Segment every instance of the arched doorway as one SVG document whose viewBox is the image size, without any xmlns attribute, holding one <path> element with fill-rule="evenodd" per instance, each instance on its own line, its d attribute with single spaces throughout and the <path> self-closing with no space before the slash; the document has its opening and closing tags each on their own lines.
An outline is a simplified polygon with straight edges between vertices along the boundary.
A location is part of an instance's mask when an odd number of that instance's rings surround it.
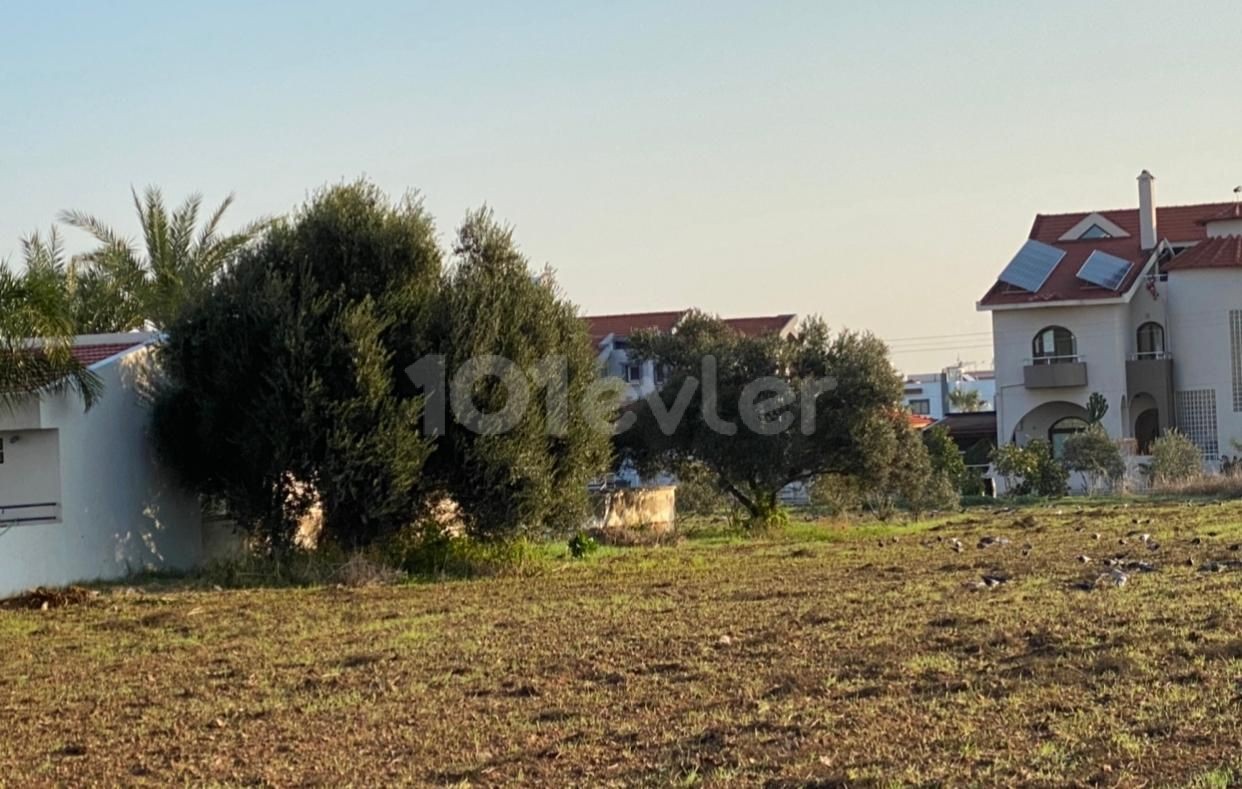
<svg viewBox="0 0 1242 789">
<path fill-rule="evenodd" d="M 1138 454 L 1143 455 L 1149 455 L 1152 443 L 1159 437 L 1160 431 L 1158 410 L 1153 407 L 1140 413 L 1135 421 L 1134 435 Z"/>
<path fill-rule="evenodd" d="M 1042 404 L 1028 411 L 1016 424 L 1013 433 L 1014 441 L 1023 446 L 1036 439 L 1047 441 L 1051 444 L 1055 455 L 1059 456 L 1065 441 L 1069 436 L 1086 429 L 1087 425 L 1087 412 L 1083 406 L 1065 401 L 1055 401 Z"/>
<path fill-rule="evenodd" d="M 1133 434 L 1135 441 L 1136 452 L 1141 455 L 1150 454 L 1151 443 L 1160 435 L 1160 422 L 1158 405 L 1154 397 L 1146 393 L 1139 393 L 1132 398 L 1131 412 L 1134 416 L 1133 427 Z"/>
</svg>

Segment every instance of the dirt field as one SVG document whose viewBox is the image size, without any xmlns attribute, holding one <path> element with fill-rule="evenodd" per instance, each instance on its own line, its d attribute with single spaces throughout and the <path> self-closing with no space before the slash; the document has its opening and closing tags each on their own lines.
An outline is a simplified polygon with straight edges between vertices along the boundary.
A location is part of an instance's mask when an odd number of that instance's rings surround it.
<svg viewBox="0 0 1242 789">
<path fill-rule="evenodd" d="M 222 591 L 179 589 L 108 590 L 85 602 L 39 611 L 0 611 L 0 784 L 327 784 L 770 785 L 1230 785 L 1242 767 L 1242 543 L 1242 504 L 1138 504 L 1069 502 L 1015 512 L 973 511 L 917 526 L 843 529 L 831 524 L 800 524 L 768 539 L 692 539 L 670 548 L 607 550 L 584 561 L 552 560 L 538 576 L 385 588 Z"/>
</svg>

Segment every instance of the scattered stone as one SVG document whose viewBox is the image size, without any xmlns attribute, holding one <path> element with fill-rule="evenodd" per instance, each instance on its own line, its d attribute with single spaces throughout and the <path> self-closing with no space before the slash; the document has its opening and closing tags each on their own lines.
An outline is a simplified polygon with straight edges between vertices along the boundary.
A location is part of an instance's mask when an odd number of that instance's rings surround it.
<svg viewBox="0 0 1242 789">
<path fill-rule="evenodd" d="M 993 546 L 993 545 L 1000 546 L 1009 544 L 1010 540 L 1003 537 L 985 536 L 979 540 L 977 547 L 980 549 L 984 549 Z"/>
<path fill-rule="evenodd" d="M 1127 544 L 1127 540 L 1123 537 L 1124 538 L 1119 538 L 1118 543 L 1120 545 L 1125 545 Z"/>
<path fill-rule="evenodd" d="M 728 635 L 721 635 L 717 642 L 717 646 L 730 646 L 732 643 L 732 638 Z"/>
<path fill-rule="evenodd" d="M 1202 572 L 1215 573 L 1222 572 L 1227 568 L 1224 564 L 1215 561 L 1208 561 L 1203 564 L 1200 569 Z"/>
<path fill-rule="evenodd" d="M 1087 564 L 1091 563 L 1091 558 L 1085 555 L 1079 555 L 1077 558 L 1078 563 Z"/>
<path fill-rule="evenodd" d="M 1140 541 L 1144 543 L 1149 543 L 1152 539 L 1150 533 L 1142 533 L 1139 537 Z"/>
<path fill-rule="evenodd" d="M 955 537 L 950 540 L 950 546 L 955 552 L 960 553 L 963 551 L 963 546 L 960 540 Z"/>
<path fill-rule="evenodd" d="M 1195 567 L 1195 562 L 1194 558 L 1187 558 L 1184 563 L 1186 567 Z"/>
<path fill-rule="evenodd" d="M 1201 545 L 1203 541 L 1201 537 L 1196 537 L 1191 541 L 1193 545 Z"/>
<path fill-rule="evenodd" d="M 1102 535 L 1101 534 L 1097 532 L 1092 535 L 1093 540 L 1098 541 L 1102 539 Z"/>
<path fill-rule="evenodd" d="M 1236 552 L 1242 549 L 1242 544 L 1231 544 L 1228 549 L 1231 551 Z"/>
<path fill-rule="evenodd" d="M 1110 573 L 1113 584 L 1118 588 L 1125 586 L 1129 579 L 1128 575 L 1124 572 L 1117 568 L 1113 568 Z"/>
<path fill-rule="evenodd" d="M 983 583 L 989 588 L 994 588 L 1008 582 L 1008 578 L 1000 575 L 992 574 L 987 574 L 982 576 Z"/>
</svg>

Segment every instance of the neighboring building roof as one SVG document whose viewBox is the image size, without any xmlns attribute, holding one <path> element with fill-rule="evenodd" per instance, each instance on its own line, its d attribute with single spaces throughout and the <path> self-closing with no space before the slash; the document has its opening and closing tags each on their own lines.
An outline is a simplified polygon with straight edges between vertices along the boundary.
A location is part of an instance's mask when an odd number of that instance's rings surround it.
<svg viewBox="0 0 1242 789">
<path fill-rule="evenodd" d="M 781 315 L 757 317 L 731 318 L 723 320 L 726 324 L 745 335 L 752 336 L 758 336 L 782 333 L 797 319 L 795 314 L 781 314 Z"/>
<path fill-rule="evenodd" d="M 923 430 L 935 424 L 937 420 L 931 417 L 923 415 L 909 414 L 908 418 L 911 427 L 917 430 Z"/>
<path fill-rule="evenodd" d="M 640 331 L 649 329 L 669 333 L 692 310 L 685 310 L 591 316 L 584 316 L 592 342 L 597 345 L 609 335 L 627 337 Z M 745 335 L 758 336 L 783 332 L 797 319 L 795 314 L 782 314 L 771 316 L 761 316 L 723 319 L 726 324 Z"/>
<path fill-rule="evenodd" d="M 945 427 L 951 436 L 958 438 L 973 438 L 982 437 L 995 438 L 997 430 L 997 416 L 996 411 L 949 413 L 938 421 L 936 425 Z"/>
<path fill-rule="evenodd" d="M 1151 254 L 1141 248 L 1139 211 L 1131 209 L 1040 215 L 1036 216 L 1028 238 L 1057 248 L 1066 253 L 1039 290 L 1033 293 L 997 281 L 979 302 L 983 306 L 1115 298 L 1131 288 Z M 1174 243 L 1197 242 L 1207 238 L 1205 220 L 1221 218 L 1221 214 L 1236 207 L 1234 203 L 1211 203 L 1181 206 L 1157 207 L 1157 232 L 1159 237 Z M 1078 278 L 1077 273 L 1090 254 L 1096 250 L 1124 259 L 1134 264 L 1116 291 L 1090 284 Z M 1062 236 L 1092 214 L 1099 214 L 1131 234 L 1125 238 L 1060 241 Z"/>
<path fill-rule="evenodd" d="M 662 332 L 671 331 L 690 310 L 587 316 L 582 319 L 587 322 L 589 335 L 596 345 L 610 334 L 626 337 L 643 330 L 652 329 Z"/>
<path fill-rule="evenodd" d="M 1223 236 L 1203 241 L 1188 249 L 1163 266 L 1163 271 L 1181 271 L 1195 269 L 1226 268 L 1242 267 L 1242 236 Z"/>
<path fill-rule="evenodd" d="M 1217 221 L 1224 221 L 1242 219 L 1242 203 L 1235 202 L 1223 210 L 1216 214 L 1202 218 L 1197 223 L 1203 225 Z"/>
<path fill-rule="evenodd" d="M 79 345 L 75 344 L 71 351 L 75 359 L 81 364 L 88 367 L 132 348 L 145 344 L 145 340 L 132 343 L 124 344 L 118 343 Z"/>
</svg>

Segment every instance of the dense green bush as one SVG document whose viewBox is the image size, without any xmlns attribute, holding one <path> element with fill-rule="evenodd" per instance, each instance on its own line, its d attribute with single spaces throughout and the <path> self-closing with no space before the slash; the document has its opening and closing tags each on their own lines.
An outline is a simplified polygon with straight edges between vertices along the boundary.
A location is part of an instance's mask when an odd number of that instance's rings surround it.
<svg viewBox="0 0 1242 789">
<path fill-rule="evenodd" d="M 922 437 L 930 459 L 932 471 L 943 476 L 959 493 L 964 488 L 968 474 L 966 464 L 961 452 L 944 426 L 933 426 L 923 431 Z"/>
<path fill-rule="evenodd" d="M 1006 480 L 1007 495 L 1016 496 L 1034 494 L 1050 497 L 1062 496 L 1067 492 L 1068 472 L 1064 464 L 1053 456 L 1051 444 L 1041 439 L 1033 439 L 1024 448 L 1012 443 L 997 447 L 992 456 L 996 471 Z"/>
<path fill-rule="evenodd" d="M 173 321 L 162 354 L 167 377 L 155 404 L 155 435 L 162 454 L 194 489 L 225 504 L 232 517 L 278 551 L 290 545 L 298 519 L 314 506 L 322 511 L 325 535 L 345 547 L 368 545 L 425 517 L 431 505 L 449 498 L 459 504 L 459 519 L 470 536 L 508 538 L 521 533 L 572 530 L 582 523 L 588 510 L 586 482 L 608 466 L 609 436 L 586 425 L 581 409 L 570 409 L 562 430 L 549 429 L 550 399 L 533 397 L 512 431 L 480 436 L 448 418 L 445 431 L 424 433 L 422 418 L 430 395 L 406 375 L 414 363 L 441 355 L 447 378 L 468 359 L 493 355 L 510 359 L 525 374 L 544 357 L 564 358 L 568 402 L 576 404 L 598 375 L 585 331 L 572 305 L 530 271 L 508 232 L 486 212 L 471 213 L 456 236 L 451 270 L 445 273 L 432 219 L 415 199 L 392 203 L 373 185 L 358 183 L 324 190 L 290 219 L 273 224 L 204 297 Z M 468 393 L 476 407 L 487 414 L 504 405 L 506 393 L 489 377 Z M 442 397 L 445 386 L 430 387 Z"/>
<path fill-rule="evenodd" d="M 1170 429 L 1153 441 L 1150 450 L 1151 458 L 1149 473 L 1154 483 L 1159 484 L 1177 483 L 1190 479 L 1202 473 L 1203 464 L 1200 450 L 1187 436 L 1175 429 Z"/>
<path fill-rule="evenodd" d="M 1112 489 L 1124 478 L 1126 467 L 1120 448 L 1108 435 L 1104 428 L 1097 423 L 1093 423 L 1085 431 L 1071 436 L 1065 441 L 1063 461 L 1069 470 L 1083 473 L 1086 478 L 1089 490 L 1095 492 L 1105 487 Z"/>
</svg>

